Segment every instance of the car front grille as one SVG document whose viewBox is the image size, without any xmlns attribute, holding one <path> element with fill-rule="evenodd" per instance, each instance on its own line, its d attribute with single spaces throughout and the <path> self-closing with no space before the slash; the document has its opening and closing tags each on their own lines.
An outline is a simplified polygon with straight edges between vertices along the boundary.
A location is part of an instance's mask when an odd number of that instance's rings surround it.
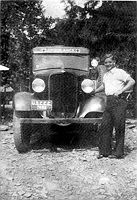
<svg viewBox="0 0 137 200">
<path fill-rule="evenodd" d="M 49 84 L 50 82 L 50 98 L 53 102 L 53 104 L 52 115 L 55 117 L 59 117 L 64 118 L 69 117 L 73 117 L 75 114 L 77 106 L 77 91 L 78 89 L 77 84 L 77 80 L 76 76 L 70 73 L 66 72 L 63 73 L 53 74 L 50 76 Z"/>
</svg>

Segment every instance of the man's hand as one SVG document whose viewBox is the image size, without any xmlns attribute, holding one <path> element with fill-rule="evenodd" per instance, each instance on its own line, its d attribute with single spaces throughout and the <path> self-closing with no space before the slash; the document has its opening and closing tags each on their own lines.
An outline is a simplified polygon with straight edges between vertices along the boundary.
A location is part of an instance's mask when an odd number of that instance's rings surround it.
<svg viewBox="0 0 137 200">
<path fill-rule="evenodd" d="M 133 79 L 129 76 L 127 80 L 126 84 L 122 90 L 120 90 L 113 95 L 117 96 L 127 91 L 132 90 L 132 88 L 135 83 L 134 79 Z"/>
<path fill-rule="evenodd" d="M 93 91 L 96 93 L 98 93 L 104 91 L 105 88 L 103 82 L 101 86 L 100 86 L 95 90 Z"/>
<path fill-rule="evenodd" d="M 95 90 L 94 90 L 89 94 L 91 95 L 95 95 Z"/>
<path fill-rule="evenodd" d="M 116 96 L 118 96 L 124 92 L 120 90 L 121 91 L 119 91 L 113 94 Z"/>
</svg>

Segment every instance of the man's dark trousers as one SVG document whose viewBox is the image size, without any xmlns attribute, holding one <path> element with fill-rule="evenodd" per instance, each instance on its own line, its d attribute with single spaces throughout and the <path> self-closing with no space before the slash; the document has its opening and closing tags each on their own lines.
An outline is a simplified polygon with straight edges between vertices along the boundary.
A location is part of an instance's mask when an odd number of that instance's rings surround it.
<svg viewBox="0 0 137 200">
<path fill-rule="evenodd" d="M 113 126 L 115 129 L 115 137 L 116 141 L 115 154 L 118 158 L 119 157 L 124 155 L 124 148 L 125 130 L 125 126 L 126 112 L 127 102 L 124 100 L 118 97 L 113 95 L 108 95 L 107 98 L 106 108 L 103 114 L 102 122 L 99 131 L 99 153 L 103 155 L 103 156 L 107 156 L 112 154 L 112 140 Z"/>
</svg>

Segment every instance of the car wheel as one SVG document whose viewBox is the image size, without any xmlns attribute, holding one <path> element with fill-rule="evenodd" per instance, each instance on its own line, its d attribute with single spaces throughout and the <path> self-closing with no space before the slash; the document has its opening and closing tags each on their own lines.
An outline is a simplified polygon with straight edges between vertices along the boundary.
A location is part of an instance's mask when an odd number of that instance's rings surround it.
<svg viewBox="0 0 137 200">
<path fill-rule="evenodd" d="M 31 128 L 29 124 L 24 124 L 20 122 L 20 117 L 17 117 L 15 114 L 15 112 L 13 118 L 14 134 L 14 140 L 15 146 L 18 152 L 20 153 L 24 153 L 30 150 L 30 140 L 31 132 Z"/>
</svg>

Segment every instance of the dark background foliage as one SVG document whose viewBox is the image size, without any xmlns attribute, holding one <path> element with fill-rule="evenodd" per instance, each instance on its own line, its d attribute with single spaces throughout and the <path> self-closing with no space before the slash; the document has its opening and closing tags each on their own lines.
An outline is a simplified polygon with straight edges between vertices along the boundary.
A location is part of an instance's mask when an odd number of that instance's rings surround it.
<svg viewBox="0 0 137 200">
<path fill-rule="evenodd" d="M 50 27 L 54 20 L 50 18 L 45 18 L 43 14 L 43 10 L 42 6 L 41 1 L 36 0 L 32 1 L 2 1 L 1 4 L 1 64 L 2 64 L 10 68 L 9 73 L 3 72 L 2 84 L 10 83 L 13 88 L 19 89 L 19 83 L 21 88 L 21 89 L 25 90 L 24 86 L 27 82 L 27 77 L 28 79 L 30 69 L 31 61 L 31 49 L 38 45 L 42 42 L 43 36 L 48 38 L 49 31 Z"/>
</svg>

